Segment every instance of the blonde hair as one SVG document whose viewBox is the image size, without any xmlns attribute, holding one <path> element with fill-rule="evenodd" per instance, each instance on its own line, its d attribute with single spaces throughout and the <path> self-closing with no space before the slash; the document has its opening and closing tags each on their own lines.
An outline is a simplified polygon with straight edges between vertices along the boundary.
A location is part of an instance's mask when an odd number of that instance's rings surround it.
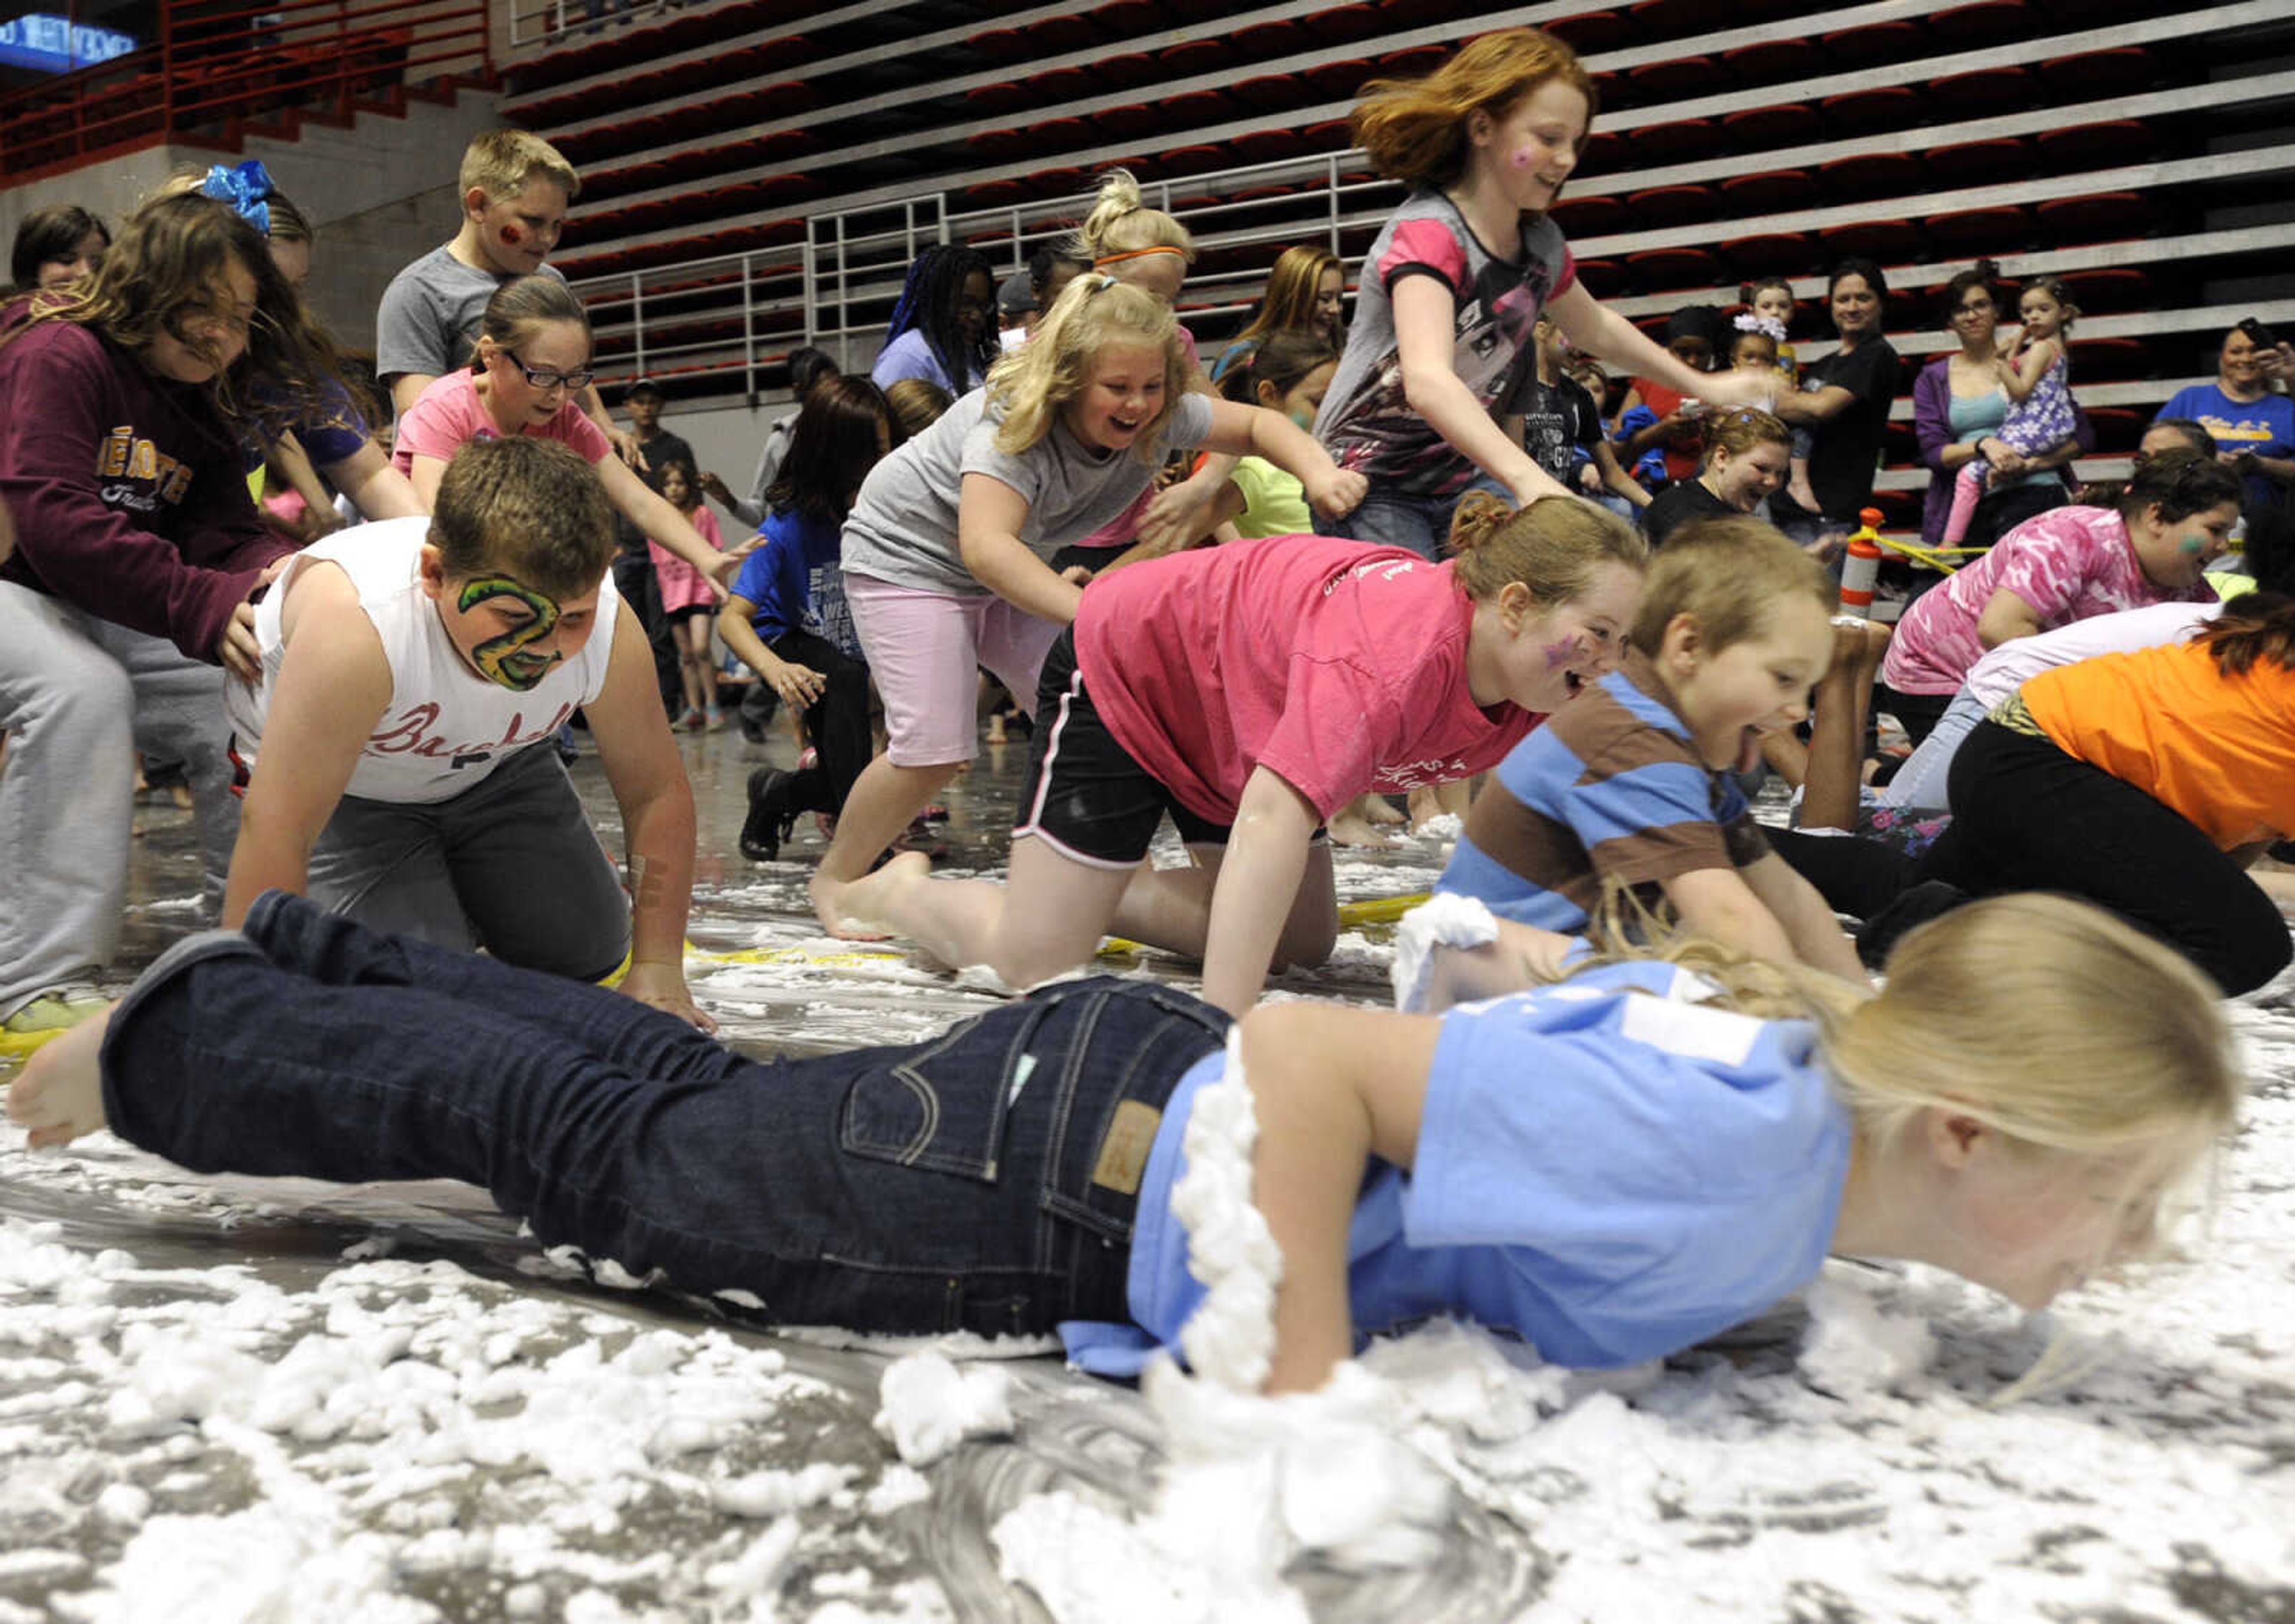
<svg viewBox="0 0 2295 1624">
<path fill-rule="evenodd" d="M 1760 634 L 1768 624 L 1773 604 L 1799 594 L 1830 616 L 1838 603 L 1837 590 L 1821 565 L 1769 525 L 1752 518 L 1730 516 L 1693 521 L 1672 534 L 1650 569 L 1638 611 L 1629 632 L 1629 641 L 1646 655 L 1655 656 L 1673 619 L 1684 614 L 1693 616 L 1708 651 L 1718 652 Z"/>
<path fill-rule="evenodd" d="M 537 175 L 557 184 L 570 201 L 580 194 L 580 176 L 574 166 L 550 143 L 524 130 L 503 128 L 479 134 L 467 146 L 458 175 L 458 191 L 465 196 L 475 188 L 497 200 L 515 197 Z"/>
<path fill-rule="evenodd" d="M 611 563 L 617 548 L 612 510 L 599 474 L 579 453 L 562 443 L 525 435 L 470 441 L 450 459 L 439 486 L 429 534 L 449 576 L 464 578 L 498 571 L 513 575 L 524 584 L 554 598 L 577 597 L 598 585 Z"/>
<path fill-rule="evenodd" d="M 1111 345 L 1130 344 L 1161 351 L 1164 363 L 1164 391 L 1161 405 L 1133 442 L 1133 454 L 1150 465 L 1162 461 L 1162 436 L 1186 390 L 1187 360 L 1172 311 L 1156 296 L 1105 274 L 1088 273 L 1074 279 L 1063 291 L 1028 343 L 1002 355 L 992 369 L 986 387 L 992 408 L 1002 415 L 994 445 L 1008 455 L 1022 454 L 1041 442 L 1050 431 L 1061 407 L 1082 393 L 1098 356 Z"/>
<path fill-rule="evenodd" d="M 1782 420 L 1769 412 L 1753 406 L 1731 410 L 1711 420 L 1704 431 L 1708 457 L 1716 450 L 1726 450 L 1733 458 L 1741 457 L 1761 444 L 1792 445 L 1792 431 Z"/>
<path fill-rule="evenodd" d="M 480 335 L 500 351 L 515 350 L 526 343 L 541 327 L 555 322 L 570 322 L 581 331 L 585 347 L 593 341 L 585 309 L 564 282 L 552 276 L 536 273 L 510 279 L 500 286 L 487 302 L 480 321 Z M 473 371 L 484 370 L 484 352 L 474 348 L 471 364 Z"/>
<path fill-rule="evenodd" d="M 1103 175 L 1094 205 L 1079 228 L 1062 244 L 1063 251 L 1098 267 L 1111 257 L 1156 249 L 1176 249 L 1189 265 L 1197 257 L 1194 239 L 1188 230 L 1170 214 L 1147 206 L 1136 178 L 1128 171 L 1118 167 Z"/>
<path fill-rule="evenodd" d="M 2105 1157 L 2155 1145 L 2177 1153 L 2181 1173 L 2235 1124 L 2245 1082 L 2216 986 L 2182 955 L 2094 905 L 2061 896 L 2022 893 L 1972 902 L 1907 934 L 1888 959 L 1884 987 L 1877 994 L 1807 966 L 1768 961 L 1659 926 L 1621 888 L 1611 887 L 1590 927 L 1598 951 L 1572 968 L 1651 958 L 1691 969 L 1720 988 L 1718 1005 L 1759 1018 L 1813 1020 L 1835 1095 L 1849 1109 L 1859 1140 L 1876 1150 L 1891 1148 L 1927 1109 L 1970 1118 L 2021 1145 L 2079 1156 Z M 2156 1218 L 2158 1196 L 2134 1217 Z"/>
<path fill-rule="evenodd" d="M 1534 28 L 1515 28 L 1487 34 L 1471 42 L 1433 72 L 1421 78 L 1371 80 L 1350 118 L 1351 135 L 1381 175 L 1418 187 L 1445 186 L 1463 175 L 1471 147 L 1467 135 L 1472 116 L 1477 111 L 1499 120 L 1539 86 L 1557 77 L 1580 92 L 1587 101 L 1589 128 L 1598 102 L 1593 80 L 1569 45 Z"/>
<path fill-rule="evenodd" d="M 1542 499 L 1517 510 L 1491 492 L 1471 492 L 1458 502 L 1453 517 L 1448 546 L 1457 559 L 1454 575 L 1467 596 L 1480 602 L 1493 599 L 1508 584 L 1521 582 L 1538 602 L 1551 605 L 1569 601 L 1588 589 L 1599 565 L 1613 561 L 1640 574 L 1649 564 L 1647 542 L 1627 522 L 1596 504 L 1564 497 Z"/>
</svg>

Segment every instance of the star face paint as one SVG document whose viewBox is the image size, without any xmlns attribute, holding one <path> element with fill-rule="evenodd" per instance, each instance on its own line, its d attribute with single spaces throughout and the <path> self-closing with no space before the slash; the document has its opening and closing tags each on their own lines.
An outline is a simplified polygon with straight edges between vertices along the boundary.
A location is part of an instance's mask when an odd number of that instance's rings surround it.
<svg viewBox="0 0 2295 1624">
<path fill-rule="evenodd" d="M 457 610 L 466 615 L 483 604 L 504 597 L 531 612 L 532 618 L 505 633 L 479 641 L 469 650 L 472 664 L 489 680 L 512 691 L 526 692 L 535 688 L 564 657 L 557 650 L 545 655 L 525 652 L 533 645 L 550 636 L 562 616 L 559 602 L 503 575 L 472 578 L 459 591 Z"/>
</svg>

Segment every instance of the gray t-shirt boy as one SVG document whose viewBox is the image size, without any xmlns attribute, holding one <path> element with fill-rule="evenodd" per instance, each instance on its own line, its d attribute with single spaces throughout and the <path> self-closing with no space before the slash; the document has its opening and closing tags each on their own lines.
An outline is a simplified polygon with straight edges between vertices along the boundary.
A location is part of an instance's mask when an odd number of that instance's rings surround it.
<svg viewBox="0 0 2295 1624">
<path fill-rule="evenodd" d="M 1112 453 L 1090 450 L 1058 418 L 1045 438 L 1018 457 L 1004 453 L 992 444 L 1001 420 L 984 388 L 964 396 L 930 428 L 878 463 L 867 477 L 841 535 L 843 570 L 906 587 L 972 599 L 991 594 L 962 562 L 958 542 L 958 507 L 963 475 L 985 474 L 1017 491 L 1030 505 L 1019 538 L 1048 564 L 1058 549 L 1096 531 L 1120 515 L 1148 485 L 1163 458 L 1172 448 L 1197 446 L 1211 432 L 1211 399 L 1191 393 L 1182 396 L 1147 461 L 1133 448 Z"/>
<path fill-rule="evenodd" d="M 444 245 L 403 268 L 388 285 L 378 311 L 376 371 L 386 388 L 394 377 L 403 374 L 441 376 L 468 363 L 474 350 L 485 306 L 505 280 L 491 272 L 463 264 Z M 566 280 L 554 266 L 543 264 L 539 273 Z"/>
</svg>

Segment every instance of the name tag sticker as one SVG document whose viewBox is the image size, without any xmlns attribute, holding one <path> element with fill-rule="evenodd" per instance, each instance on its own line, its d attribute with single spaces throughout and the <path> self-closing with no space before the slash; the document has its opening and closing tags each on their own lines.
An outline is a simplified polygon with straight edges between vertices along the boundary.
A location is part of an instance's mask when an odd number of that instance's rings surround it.
<svg viewBox="0 0 2295 1624">
<path fill-rule="evenodd" d="M 1134 1196 L 1139 1191 L 1162 1117 L 1162 1111 L 1136 1099 L 1119 1103 L 1101 1145 L 1092 1176 L 1092 1183 L 1119 1194 Z"/>
</svg>

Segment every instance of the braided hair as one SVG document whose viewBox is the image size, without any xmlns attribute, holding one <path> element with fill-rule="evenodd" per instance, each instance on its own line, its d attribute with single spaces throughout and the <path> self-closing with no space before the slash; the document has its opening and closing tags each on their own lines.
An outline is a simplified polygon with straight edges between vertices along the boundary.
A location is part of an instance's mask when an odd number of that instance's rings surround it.
<svg viewBox="0 0 2295 1624">
<path fill-rule="evenodd" d="M 970 388 L 972 378 L 984 376 L 999 354 L 992 322 L 984 322 L 980 337 L 968 343 L 960 323 L 958 306 L 967 282 L 976 273 L 994 281 L 993 272 L 984 255 L 961 245 L 935 244 L 925 249 L 911 265 L 886 333 L 887 345 L 912 329 L 921 331 L 927 347 L 954 391 L 960 394 Z"/>
</svg>

